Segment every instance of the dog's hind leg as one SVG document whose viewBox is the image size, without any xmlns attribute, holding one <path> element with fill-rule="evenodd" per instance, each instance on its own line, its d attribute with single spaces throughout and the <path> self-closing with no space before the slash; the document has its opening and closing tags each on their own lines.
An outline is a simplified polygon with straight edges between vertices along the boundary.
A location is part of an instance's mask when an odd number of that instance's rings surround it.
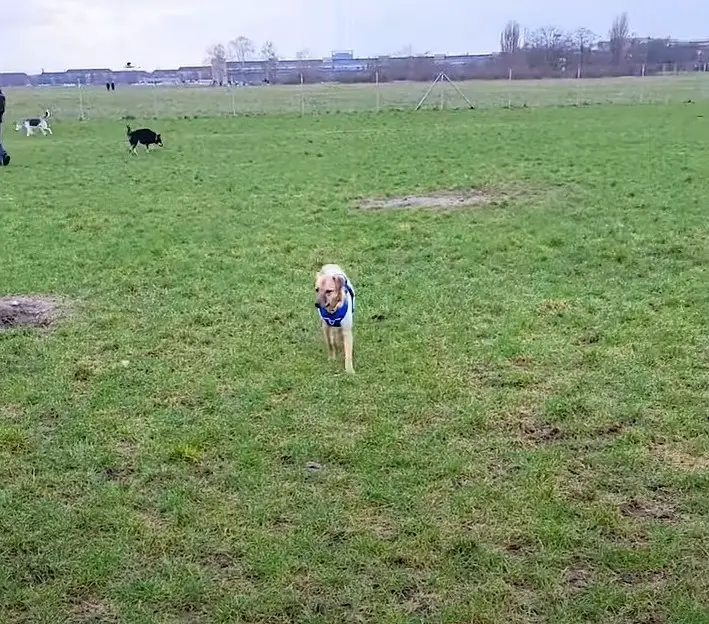
<svg viewBox="0 0 709 624">
<path fill-rule="evenodd" d="M 53 133 L 50 127 L 47 127 L 46 129 L 49 134 L 52 135 Z"/>
</svg>

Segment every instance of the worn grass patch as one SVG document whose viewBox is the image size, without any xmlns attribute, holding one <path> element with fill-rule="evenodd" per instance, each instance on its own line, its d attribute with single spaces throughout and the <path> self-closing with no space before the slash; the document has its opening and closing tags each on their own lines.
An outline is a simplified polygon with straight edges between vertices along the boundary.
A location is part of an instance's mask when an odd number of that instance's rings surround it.
<svg viewBox="0 0 709 624">
<path fill-rule="evenodd" d="M 423 195 L 412 195 L 386 198 L 382 199 L 364 199 L 357 204 L 359 208 L 369 210 L 408 208 L 446 209 L 463 208 L 488 204 L 494 197 L 482 191 L 472 190 L 473 191 L 459 192 L 449 191 Z"/>
<path fill-rule="evenodd" d="M 53 137 L 35 141 L 8 134 L 14 164 L 0 173 L 0 258 L 3 293 L 59 293 L 82 308 L 47 331 L 0 332 L 0 622 L 500 622 L 705 622 L 709 593 L 707 472 L 701 459 L 709 449 L 707 402 L 709 306 L 706 202 L 709 130 L 705 105 L 688 106 L 612 107 L 244 119 L 201 120 L 160 121 L 165 148 L 140 159 L 127 155 L 123 122 L 55 123 Z M 356 376 L 346 377 L 327 361 L 312 304 L 312 275 L 325 261 L 342 264 L 357 286 Z M 357 197 L 432 196 L 439 189 L 547 189 L 513 194 L 470 210 L 355 210 Z"/>
<path fill-rule="evenodd" d="M 61 311 L 61 305 L 57 298 L 37 296 L 30 297 L 22 296 L 13 296 L 9 297 L 0 297 L 0 331 L 24 327 L 47 327 L 57 320 Z"/>
</svg>

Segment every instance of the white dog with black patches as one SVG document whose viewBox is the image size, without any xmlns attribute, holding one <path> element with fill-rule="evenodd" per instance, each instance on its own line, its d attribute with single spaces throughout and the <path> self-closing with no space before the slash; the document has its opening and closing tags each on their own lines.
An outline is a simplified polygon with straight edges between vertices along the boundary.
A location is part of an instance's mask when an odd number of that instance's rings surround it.
<svg viewBox="0 0 709 624">
<path fill-rule="evenodd" d="M 316 281 L 315 285 L 316 297 L 315 306 L 319 312 L 324 337 L 327 347 L 330 360 L 336 359 L 338 347 L 342 347 L 345 359 L 345 369 L 347 373 L 354 373 L 353 362 L 353 318 L 355 306 L 355 293 L 353 285 L 343 270 L 337 264 L 325 264 L 316 275 Z"/>
<path fill-rule="evenodd" d="M 23 128 L 26 130 L 26 136 L 29 136 L 33 134 L 35 129 L 39 129 L 43 135 L 49 134 L 53 134 L 51 129 L 49 126 L 47 121 L 50 116 L 50 111 L 46 109 L 44 116 L 41 118 L 28 118 L 16 124 L 16 132 Z"/>
</svg>

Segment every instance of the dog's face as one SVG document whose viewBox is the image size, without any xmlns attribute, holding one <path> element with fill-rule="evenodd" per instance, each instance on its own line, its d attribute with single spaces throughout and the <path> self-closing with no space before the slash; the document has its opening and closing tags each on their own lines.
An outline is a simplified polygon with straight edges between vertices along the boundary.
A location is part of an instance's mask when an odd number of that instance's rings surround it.
<svg viewBox="0 0 709 624">
<path fill-rule="evenodd" d="M 17 122 L 15 126 L 15 130 L 18 131 L 22 128 L 24 124 Z"/>
<path fill-rule="evenodd" d="M 160 134 L 157 134 L 156 139 L 156 144 L 161 147 L 163 147 L 162 139 Z"/>
<path fill-rule="evenodd" d="M 341 298 L 341 292 L 344 287 L 344 279 L 338 275 L 323 275 L 319 273 L 316 277 L 315 289 L 316 293 L 316 306 L 324 308 L 330 311 L 334 311 L 339 303 Z"/>
</svg>

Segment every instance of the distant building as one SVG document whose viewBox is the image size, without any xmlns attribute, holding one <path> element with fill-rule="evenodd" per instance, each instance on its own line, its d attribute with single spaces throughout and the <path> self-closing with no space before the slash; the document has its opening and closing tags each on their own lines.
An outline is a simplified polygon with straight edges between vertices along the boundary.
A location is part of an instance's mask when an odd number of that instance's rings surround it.
<svg viewBox="0 0 709 624">
<path fill-rule="evenodd" d="M 456 55 L 450 56 L 446 55 L 442 55 L 442 58 L 436 58 L 435 60 L 436 64 L 442 64 L 450 66 L 466 66 L 483 64 L 494 58 L 494 54 L 477 54 L 475 55 Z"/>
<path fill-rule="evenodd" d="M 117 84 L 131 85 L 144 84 L 148 83 L 152 81 L 152 73 L 143 70 L 125 69 L 113 71 L 112 76 L 113 81 Z"/>
<path fill-rule="evenodd" d="M 0 72 L 0 87 L 14 87 L 27 86 L 31 84 L 30 76 L 25 73 L 15 72 Z"/>
<path fill-rule="evenodd" d="M 69 81 L 67 77 L 67 72 L 43 72 L 34 78 L 37 85 L 44 86 L 57 86 L 67 84 Z"/>
<path fill-rule="evenodd" d="M 151 81 L 157 84 L 178 84 L 182 82 L 182 79 L 179 70 L 176 69 L 172 70 L 159 69 L 152 72 L 151 77 Z"/>
<path fill-rule="evenodd" d="M 85 69 L 70 69 L 65 72 L 66 78 L 66 82 L 74 83 L 84 85 L 92 85 L 105 84 L 105 82 L 110 81 L 113 73 L 110 69 L 94 69 L 89 68 Z"/>
<path fill-rule="evenodd" d="M 212 80 L 212 70 L 211 66 L 183 66 L 178 68 L 177 72 L 182 82 L 204 82 Z"/>
</svg>

